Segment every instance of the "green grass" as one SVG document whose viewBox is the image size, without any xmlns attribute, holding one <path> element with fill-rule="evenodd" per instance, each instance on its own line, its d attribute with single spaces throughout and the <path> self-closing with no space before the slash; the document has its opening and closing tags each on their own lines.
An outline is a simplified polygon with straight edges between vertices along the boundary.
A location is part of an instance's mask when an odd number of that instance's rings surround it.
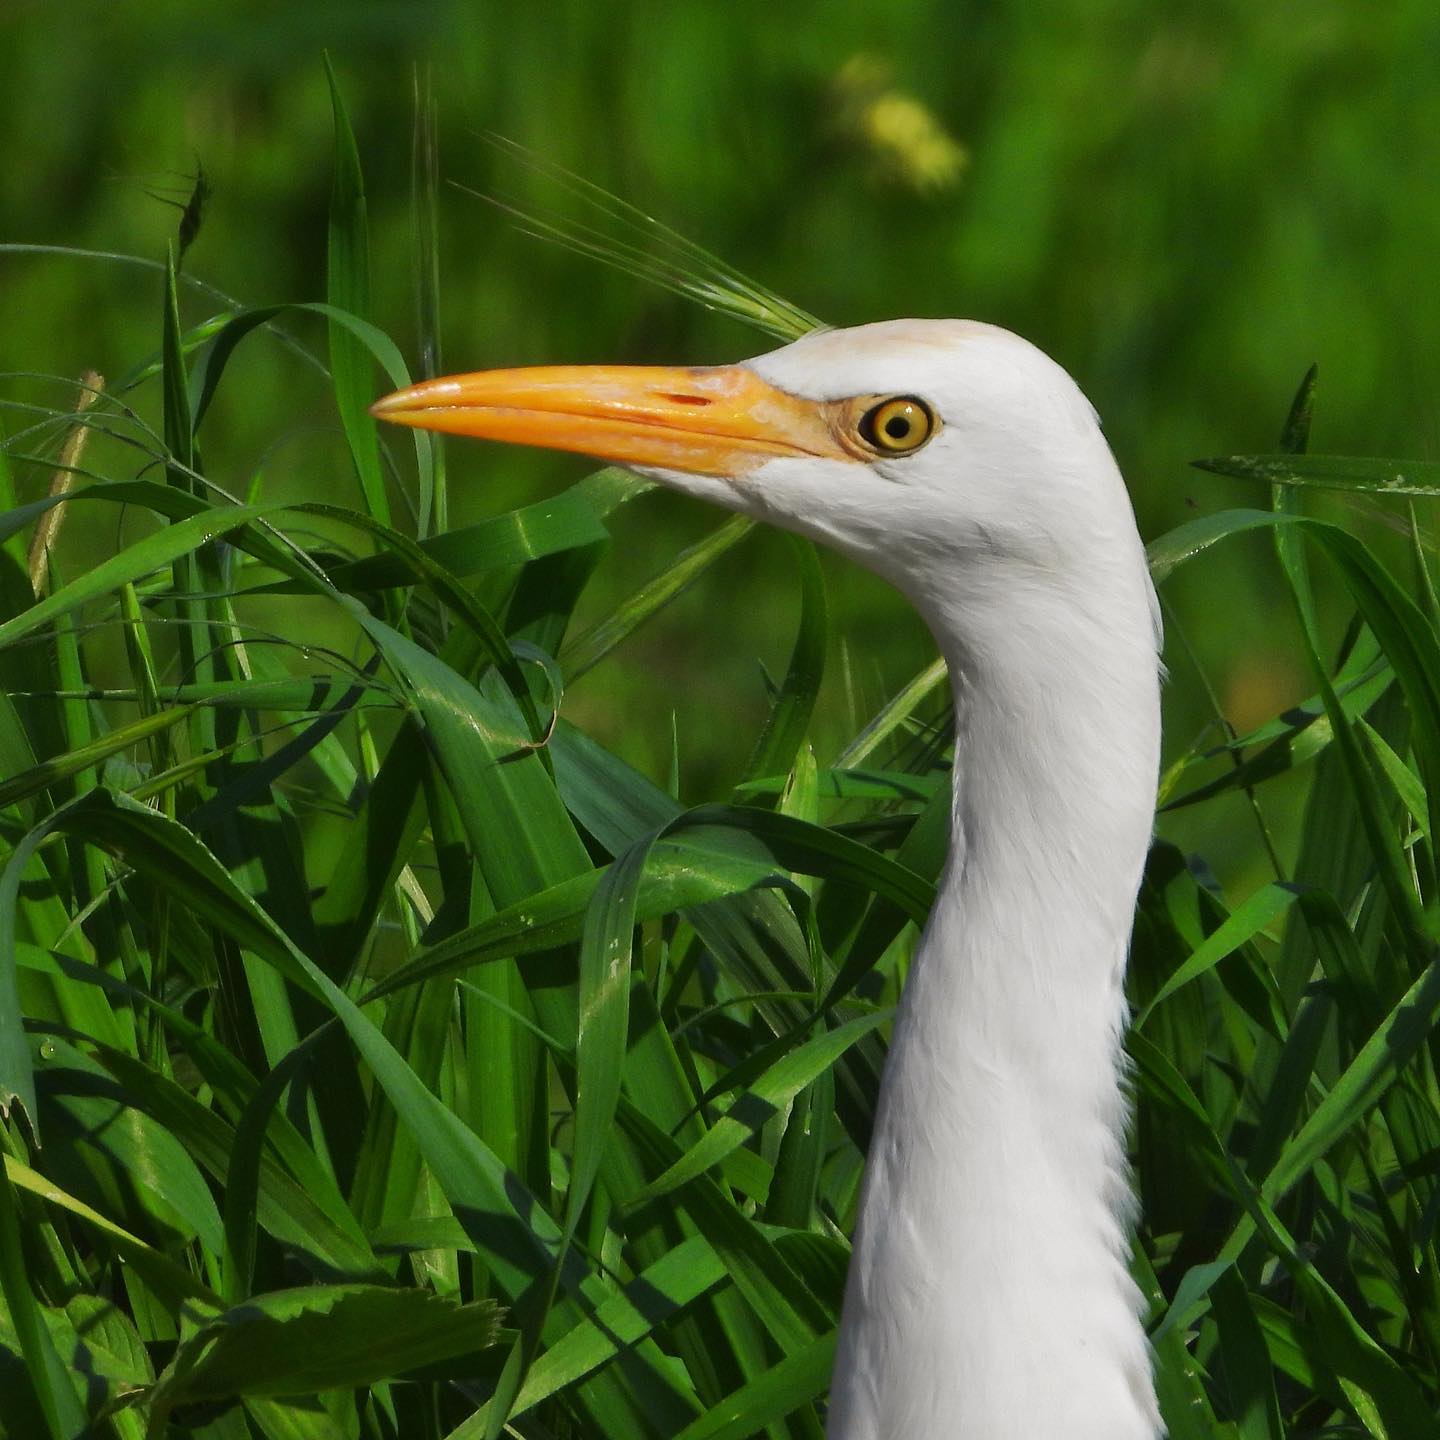
<svg viewBox="0 0 1440 1440">
<path fill-rule="evenodd" d="M 451 530 L 442 452 L 424 436 L 383 444 L 364 405 L 409 377 L 398 349 L 366 319 L 366 216 L 358 154 L 337 89 L 327 301 L 190 318 L 170 266 L 129 372 L 88 409 L 12 410 L 1 456 L 0 815 L 7 852 L 0 876 L 0 1144 L 0 1427 L 9 1436 L 216 1437 L 818 1437 L 861 1165 L 893 1002 L 944 855 L 949 723 L 933 666 L 835 752 L 814 754 L 812 716 L 831 644 L 824 572 L 801 543 L 793 647 L 733 795 L 679 797 L 676 776 L 645 776 L 567 717 L 564 683 L 622 662 L 626 639 L 751 533 L 727 520 L 578 629 L 621 507 L 652 505 L 641 483 L 606 470 L 524 509 Z M 1164 778 L 1170 811 L 1249 797 L 1263 825 L 1269 785 L 1305 786 L 1303 835 L 1294 865 L 1231 907 L 1201 857 L 1156 842 L 1141 899 L 1132 966 L 1136 1173 L 1145 1211 L 1134 1264 L 1150 1303 L 1163 1408 L 1174 1437 L 1440 1436 L 1440 1353 L 1435 806 L 1440 805 L 1440 632 L 1421 534 L 1399 579 L 1354 534 L 1300 512 L 1307 485 L 1431 495 L 1434 466 L 1307 455 L 1308 381 L 1271 455 L 1206 462 L 1254 481 L 1254 508 L 1203 515 L 1152 544 L 1162 582 L 1242 532 L 1265 534 L 1299 620 L 1314 696 L 1212 753 L 1181 753 Z M 210 405 L 246 386 L 241 358 L 320 320 L 353 503 L 305 491 L 304 468 L 280 452 L 258 474 L 207 443 Z M 61 528 L 37 597 L 26 549 L 56 457 L 76 470 L 65 527 L 101 524 L 114 539 L 97 563 L 75 564 Z M 1314 612 L 1318 586 L 1354 615 L 1337 653 Z M 428 353 L 436 352 L 433 239 L 421 245 Z M 417 191 L 422 215 L 435 190 L 421 134 Z M 736 290 L 755 318 L 797 317 Z"/>
</svg>

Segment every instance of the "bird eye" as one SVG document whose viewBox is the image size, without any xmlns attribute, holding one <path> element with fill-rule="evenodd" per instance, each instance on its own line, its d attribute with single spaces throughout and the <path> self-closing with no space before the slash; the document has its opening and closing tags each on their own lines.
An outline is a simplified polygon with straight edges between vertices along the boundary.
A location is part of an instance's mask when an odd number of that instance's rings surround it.
<svg viewBox="0 0 1440 1440">
<path fill-rule="evenodd" d="M 899 397 L 883 401 L 866 412 L 859 423 L 859 435 L 871 448 L 883 454 L 901 455 L 915 451 L 929 439 L 935 428 L 933 414 L 923 402 L 913 397 Z"/>
</svg>

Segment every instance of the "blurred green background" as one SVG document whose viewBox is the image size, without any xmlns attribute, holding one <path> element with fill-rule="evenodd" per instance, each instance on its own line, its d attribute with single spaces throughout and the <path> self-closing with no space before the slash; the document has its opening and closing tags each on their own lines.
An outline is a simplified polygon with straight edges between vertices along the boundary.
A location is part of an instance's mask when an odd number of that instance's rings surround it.
<svg viewBox="0 0 1440 1440">
<path fill-rule="evenodd" d="M 657 0 L 362 3 L 7 3 L 0 13 L 1 240 L 162 258 L 199 165 L 214 188 L 185 271 L 248 303 L 323 298 L 332 123 L 321 52 L 335 62 L 366 166 L 372 233 L 372 313 L 418 369 L 412 139 L 417 85 L 434 94 L 442 178 L 534 207 L 554 203 L 553 189 L 479 138 L 491 129 L 616 192 L 834 325 L 898 315 L 970 315 L 1024 332 L 1071 369 L 1102 413 L 1149 539 L 1198 512 L 1269 497 L 1187 468 L 1195 456 L 1273 449 L 1292 391 L 1312 360 L 1322 371 L 1313 449 L 1364 454 L 1432 455 L 1440 327 L 1440 190 L 1433 184 L 1440 133 L 1440 9 L 1430 0 L 1387 3 L 1097 0 L 674 4 Z M 655 776 L 667 773 L 674 716 L 686 800 L 722 794 L 742 768 L 766 708 L 762 666 L 782 671 L 795 620 L 785 546 L 759 534 L 569 696 L 571 713 Z M 491 207 L 449 184 L 440 191 L 441 307 L 446 368 L 549 361 L 720 362 L 770 347 L 737 323 L 516 231 Z M 1169 753 L 1201 743 L 1213 716 L 1206 685 L 1242 732 L 1308 690 L 1266 540 L 1229 542 L 1169 585 Z M 69 256 L 0 252 L 0 424 L 15 433 L 29 404 L 69 406 L 62 378 L 92 367 L 115 379 L 144 359 L 158 336 L 159 277 L 151 270 Z M 242 353 L 246 385 L 225 387 L 206 436 L 208 473 L 237 493 L 259 478 L 267 495 L 350 496 L 354 484 L 322 377 L 273 343 Z M 918 620 L 880 583 L 827 559 L 839 637 L 816 728 L 822 761 L 932 653 Z M 453 524 L 549 493 L 584 471 L 584 462 L 452 444 Z M 718 518 L 676 497 L 650 496 L 623 511 L 592 605 L 604 608 Z M 1236 878 L 1257 858 L 1238 811 L 1212 804 L 1166 827 Z M 116 539 L 100 516 L 73 518 L 62 553 L 72 568 Z M 223 307 L 192 288 L 183 296 L 188 323 Z M 1266 803 L 1283 841 L 1295 786 Z M 140 461 L 97 446 L 107 474 L 133 473 Z M 159 413 L 153 384 L 129 397 L 143 414 Z M 37 492 L 47 481 L 38 464 L 19 478 Z M 1355 517 L 1384 541 L 1383 515 Z M 298 337 L 323 352 L 321 323 Z"/>
</svg>

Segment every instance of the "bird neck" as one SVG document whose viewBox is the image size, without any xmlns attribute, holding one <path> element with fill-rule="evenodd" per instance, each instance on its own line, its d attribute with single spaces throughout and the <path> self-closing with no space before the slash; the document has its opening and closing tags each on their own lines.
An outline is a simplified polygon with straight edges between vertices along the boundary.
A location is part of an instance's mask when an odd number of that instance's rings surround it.
<svg viewBox="0 0 1440 1440">
<path fill-rule="evenodd" d="M 985 950 L 1024 954 L 1047 985 L 1095 988 L 1101 959 L 1124 958 L 1139 880 L 1152 829 L 1160 743 L 1159 668 L 1146 574 L 1132 574 L 1126 604 L 1034 596 L 991 624 L 972 611 L 963 634 L 952 623 L 939 623 L 954 697 L 956 736 L 951 852 L 942 891 L 967 915 L 967 932 L 982 938 Z"/>
<path fill-rule="evenodd" d="M 874 1440 L 881 1435 L 997 1440 L 1064 1434 L 1072 1440 L 1152 1440 L 1159 1429 L 1136 1289 L 1127 1270 L 1131 1201 L 1124 1155 L 1126 1106 L 1121 1084 L 1124 958 L 1153 815 L 1159 736 L 1159 675 L 1148 587 L 1137 542 L 1124 571 L 1077 585 L 1074 600 L 1012 593 L 988 629 L 983 593 L 953 597 L 963 614 L 927 613 L 951 668 L 957 729 L 952 848 L 936 906 L 906 981 L 872 1137 L 832 1402 L 831 1440 Z"/>
</svg>

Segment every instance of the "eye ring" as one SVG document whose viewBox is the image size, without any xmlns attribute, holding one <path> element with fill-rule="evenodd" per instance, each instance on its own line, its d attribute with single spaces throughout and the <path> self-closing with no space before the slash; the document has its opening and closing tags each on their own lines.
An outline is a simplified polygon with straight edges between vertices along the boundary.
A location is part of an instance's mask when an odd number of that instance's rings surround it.
<svg viewBox="0 0 1440 1440">
<path fill-rule="evenodd" d="M 914 396 L 900 396 L 885 400 L 871 407 L 860 419 L 858 429 L 860 437 L 871 450 L 883 455 L 903 455 L 912 453 L 927 442 L 936 429 L 934 415 L 926 403 Z"/>
</svg>

